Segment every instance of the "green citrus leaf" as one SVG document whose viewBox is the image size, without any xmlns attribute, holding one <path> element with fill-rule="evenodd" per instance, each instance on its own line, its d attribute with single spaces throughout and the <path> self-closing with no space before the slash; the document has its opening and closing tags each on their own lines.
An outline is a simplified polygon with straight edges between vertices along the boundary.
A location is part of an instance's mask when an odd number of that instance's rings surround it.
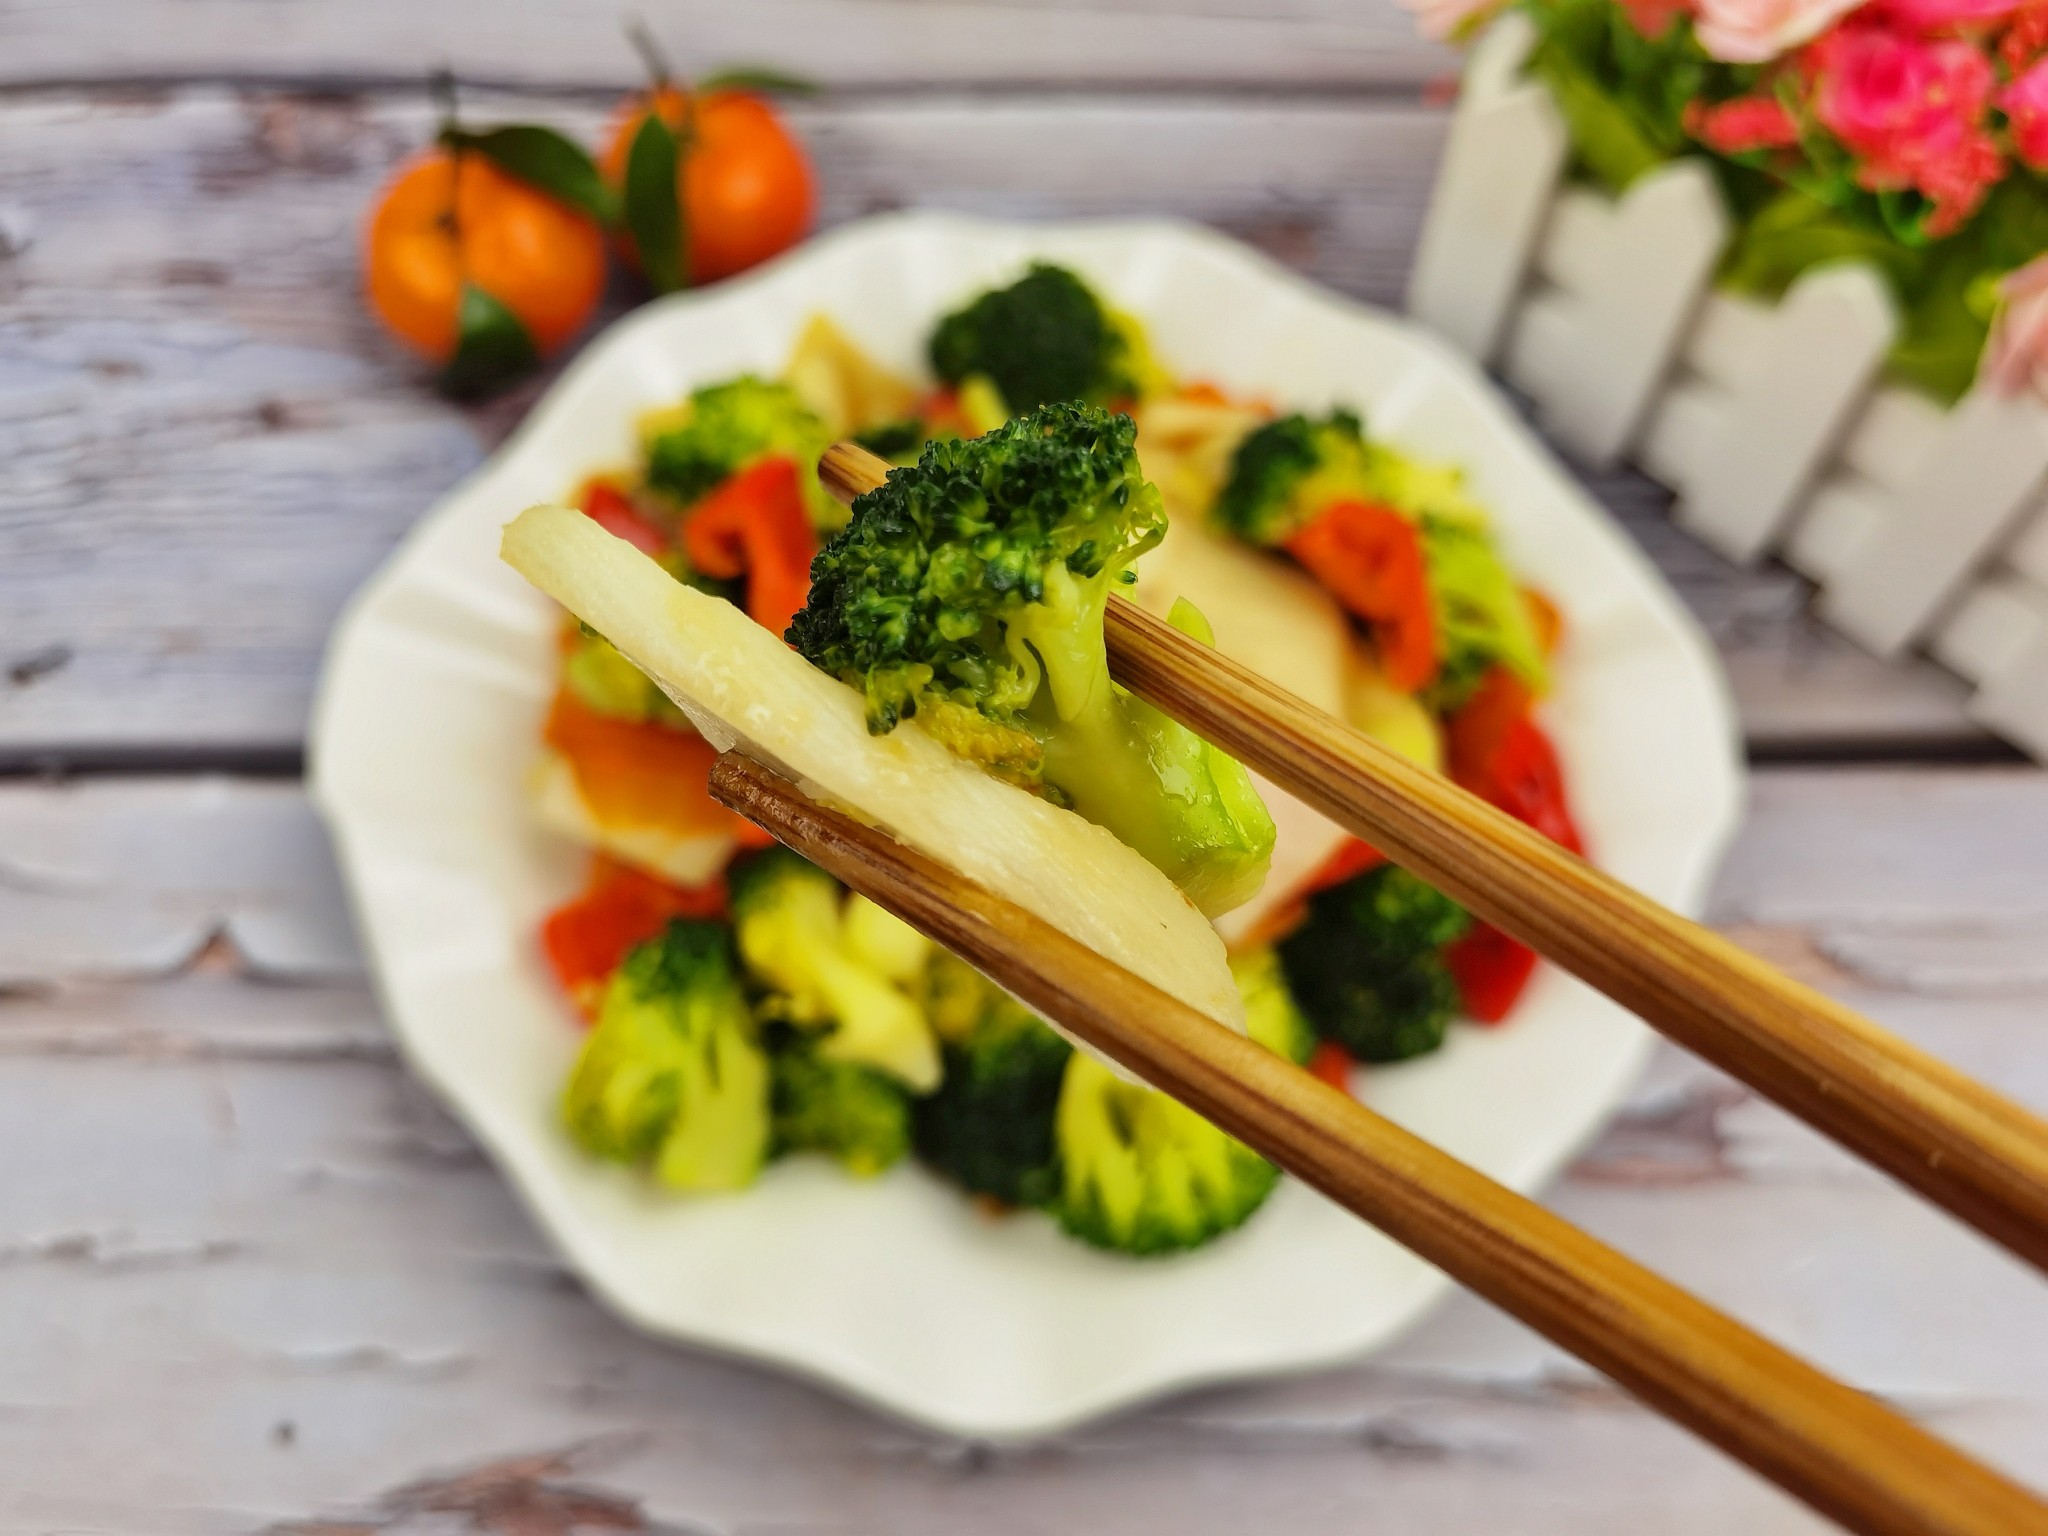
<svg viewBox="0 0 2048 1536">
<path fill-rule="evenodd" d="M 477 132 L 450 127 L 440 137 L 450 149 L 474 151 L 509 175 L 603 223 L 610 224 L 618 217 L 617 200 L 589 154 L 579 145 L 554 129 L 535 124 L 515 124 Z"/>
<path fill-rule="evenodd" d="M 623 221 L 638 254 L 644 274 L 657 292 L 671 292 L 686 286 L 686 234 L 678 184 L 679 148 L 675 134 L 657 114 L 650 111 L 643 119 L 628 151 L 624 183 Z"/>
<path fill-rule="evenodd" d="M 734 66 L 719 70 L 698 80 L 695 87 L 700 92 L 725 89 L 807 96 L 817 94 L 821 87 L 811 80 L 771 68 L 755 66 Z"/>
<path fill-rule="evenodd" d="M 492 393 L 531 369 L 539 359 L 538 349 L 521 321 L 501 301 L 472 284 L 464 284 L 458 311 L 458 338 L 456 350 L 440 376 L 442 391 L 458 399 L 474 399 Z"/>
</svg>

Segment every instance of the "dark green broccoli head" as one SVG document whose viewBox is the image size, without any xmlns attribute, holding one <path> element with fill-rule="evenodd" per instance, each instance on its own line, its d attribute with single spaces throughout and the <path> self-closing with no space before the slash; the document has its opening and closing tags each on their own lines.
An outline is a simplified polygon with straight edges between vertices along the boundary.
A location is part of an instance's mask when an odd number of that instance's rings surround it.
<svg viewBox="0 0 2048 1536">
<path fill-rule="evenodd" d="M 813 565 L 810 597 L 786 637 L 810 661 L 864 692 L 870 730 L 886 732 L 908 717 L 957 754 L 1013 782 L 1045 790 L 1117 836 L 1178 882 L 1207 912 L 1224 911 L 1258 887 L 1271 851 L 1273 827 L 1243 767 L 1111 683 L 1103 630 L 1106 603 L 1134 559 L 1164 536 L 1160 496 L 1138 470 L 1133 423 L 1093 406 L 1055 403 L 975 439 L 929 443 L 914 468 L 893 470 L 883 486 L 857 499 L 849 525 L 822 550 Z"/>
<path fill-rule="evenodd" d="M 871 1177 L 900 1161 L 909 1146 L 911 1099 L 901 1083 L 865 1065 L 826 1058 L 807 1039 L 793 1038 L 771 1054 L 772 1076 L 771 1099 L 773 1143 L 776 1152 L 818 1152 L 832 1157 L 855 1176 Z"/>
<path fill-rule="evenodd" d="M 1096 1059 L 1076 1053 L 1069 1061 L 1055 1117 L 1061 1188 L 1052 1211 L 1064 1231 L 1095 1246 L 1134 1256 L 1161 1255 L 1197 1247 L 1242 1224 L 1268 1197 L 1278 1181 L 1278 1171 L 1262 1157 L 1162 1092 L 1120 1080 Z"/>
<path fill-rule="evenodd" d="M 1369 451 L 1359 416 L 1341 407 L 1320 420 L 1297 413 L 1274 420 L 1252 431 L 1237 448 L 1229 475 L 1215 501 L 1214 516 L 1226 529 L 1261 547 L 1281 544 L 1332 499 L 1367 494 Z"/>
<path fill-rule="evenodd" d="M 822 527 L 837 527 L 842 509 L 816 482 L 816 462 L 832 439 L 826 427 L 789 386 L 748 375 L 695 391 L 679 412 L 665 412 L 650 420 L 643 430 L 647 485 L 685 507 L 701 499 L 731 475 L 766 455 L 784 455 L 796 461 L 812 521 Z"/>
<path fill-rule="evenodd" d="M 1022 413 L 1052 402 L 1085 401 L 1101 404 L 1140 393 L 1127 338 L 1093 292 L 1071 270 L 1038 263 L 1013 285 L 986 293 L 939 321 L 928 348 L 934 372 L 953 386 L 976 374 L 994 383 L 1010 413 Z"/>
<path fill-rule="evenodd" d="M 971 1193 L 986 1195 L 1011 1206 L 1034 1207 L 1048 1203 L 1058 1188 L 1054 1135 L 1054 1115 L 1071 1046 L 1034 1015 L 949 955 L 933 956 L 933 989 L 946 995 L 930 1004 L 943 1037 L 944 1077 L 936 1093 L 915 1102 L 912 1134 L 918 1154 L 933 1168 Z"/>
<path fill-rule="evenodd" d="M 1423 1054 L 1440 1046 L 1459 1005 L 1457 986 L 1442 958 L 1442 949 L 1465 932 L 1471 920 L 1461 907 L 1397 866 L 1384 865 L 1311 897 L 1303 924 L 1279 943 L 1278 954 L 1291 993 L 1317 1032 L 1364 1061 L 1391 1062 Z"/>
<path fill-rule="evenodd" d="M 635 948 L 614 975 L 563 1094 L 562 1115 L 571 1135 L 593 1155 L 649 1166 L 658 1180 L 679 1190 L 725 1190 L 750 1184 L 764 1160 L 768 1142 L 768 1071 L 732 958 L 728 933 L 717 923 L 675 921 L 659 936 Z"/>
<path fill-rule="evenodd" d="M 854 434 L 852 441 L 880 458 L 896 463 L 912 462 L 929 434 L 926 422 L 919 416 L 911 416 L 900 420 L 881 424 Z"/>
<path fill-rule="evenodd" d="M 927 443 L 915 468 L 892 472 L 884 486 L 858 499 L 849 525 L 829 542 L 814 561 L 810 597 L 786 637 L 810 661 L 864 691 L 871 727 L 881 733 L 936 701 L 956 703 L 1008 731 L 1019 731 L 1043 681 L 1062 691 L 1092 684 L 1092 673 L 1070 680 L 1059 666 L 1087 646 L 1050 637 L 1043 654 L 1032 644 L 1051 630 L 1092 625 L 1099 652 L 1101 603 L 1135 557 L 1160 542 L 1166 524 L 1157 494 L 1138 470 L 1133 423 L 1093 407 L 1054 404 L 976 439 Z"/>
</svg>

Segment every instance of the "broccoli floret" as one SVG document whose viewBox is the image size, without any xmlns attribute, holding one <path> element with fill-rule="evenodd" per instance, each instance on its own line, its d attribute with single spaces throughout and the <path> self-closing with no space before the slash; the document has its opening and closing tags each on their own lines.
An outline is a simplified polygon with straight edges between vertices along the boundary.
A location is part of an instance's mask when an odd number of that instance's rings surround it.
<svg viewBox="0 0 2048 1536">
<path fill-rule="evenodd" d="M 1428 512 L 1421 523 L 1440 660 L 1438 673 L 1427 691 L 1431 703 L 1446 713 L 1464 703 L 1490 666 L 1501 663 L 1537 690 L 1545 685 L 1547 667 L 1525 597 L 1498 552 L 1490 533 L 1481 522 Z"/>
<path fill-rule="evenodd" d="M 730 908 L 738 952 L 750 976 L 765 993 L 759 1004 L 763 1015 L 809 1030 L 824 1031 L 817 1049 L 826 1060 L 868 1065 L 922 1092 L 937 1086 L 941 1069 L 937 1046 L 922 1009 L 891 971 L 891 965 L 849 943 L 846 902 L 836 881 L 787 849 L 773 848 L 735 865 L 729 874 Z"/>
<path fill-rule="evenodd" d="M 817 483 L 816 462 L 831 440 L 829 430 L 789 386 L 748 375 L 695 391 L 681 409 L 656 413 L 642 424 L 647 486 L 687 508 L 733 474 L 765 455 L 785 455 L 797 463 L 806 506 L 816 527 L 833 528 L 844 522 L 843 508 Z"/>
<path fill-rule="evenodd" d="M 1319 421 L 1298 413 L 1276 419 L 1249 433 L 1236 450 L 1229 475 L 1214 504 L 1213 515 L 1225 528 L 1257 546 L 1279 546 L 1333 499 L 1371 499 L 1371 456 L 1359 415 L 1339 407 Z"/>
<path fill-rule="evenodd" d="M 727 931 L 718 924 L 680 920 L 629 954 L 608 985 L 597 1017 L 563 1093 L 562 1114 L 569 1132 L 585 1149 L 601 1157 L 650 1166 L 655 1178 L 676 1190 L 732 1190 L 751 1184 L 765 1159 L 769 1137 L 768 1070 L 732 959 Z"/>
<path fill-rule="evenodd" d="M 1036 1207 L 1052 1199 L 1058 1188 L 1053 1119 L 1071 1046 L 1034 1015 L 955 958 L 940 951 L 932 957 L 929 1006 L 943 1037 L 944 1076 L 937 1093 L 915 1102 L 912 1133 L 918 1154 L 934 1169 L 972 1193 L 986 1195 L 1011 1206 Z"/>
<path fill-rule="evenodd" d="M 1391 1062 L 1424 1054 L 1439 1047 L 1459 1004 L 1458 990 L 1440 952 L 1468 929 L 1470 918 L 1457 904 L 1397 866 L 1385 865 L 1311 896 L 1303 923 L 1278 944 L 1278 955 L 1291 993 L 1317 1032 L 1366 1062 Z"/>
<path fill-rule="evenodd" d="M 1267 547 L 1281 544 L 1332 502 L 1349 499 L 1390 507 L 1412 519 L 1419 528 L 1428 577 L 1439 665 L 1428 694 L 1433 705 L 1444 710 L 1460 704 L 1489 665 L 1501 662 L 1539 689 L 1545 680 L 1544 661 L 1525 601 L 1494 545 L 1483 511 L 1464 489 L 1462 473 L 1454 467 L 1426 464 L 1366 439 L 1359 416 L 1340 407 L 1321 420 L 1297 414 L 1275 420 L 1250 433 L 1237 449 L 1231 472 L 1213 507 L 1221 525 L 1250 542 Z"/>
<path fill-rule="evenodd" d="M 1315 1051 L 1317 1035 L 1293 997 L 1275 951 L 1268 947 L 1231 956 L 1230 965 L 1233 977 L 1246 1008 L 1248 1037 L 1298 1065 L 1306 1064 Z"/>
<path fill-rule="evenodd" d="M 943 380 L 956 386 L 976 375 L 991 380 L 1011 413 L 1022 413 L 1052 402 L 1081 401 L 1104 404 L 1144 394 L 1155 368 L 1132 324 L 1107 310 L 1089 287 L 1070 270 L 1049 264 L 1035 264 L 1013 285 L 986 293 L 939 321 L 928 350 L 934 371 Z"/>
<path fill-rule="evenodd" d="M 879 457 L 898 463 L 912 461 L 928 435 L 926 422 L 920 417 L 912 416 L 898 421 L 885 423 L 854 434 L 852 441 Z"/>
<path fill-rule="evenodd" d="M 1197 1247 L 1242 1224 L 1269 1196 L 1279 1177 L 1273 1165 L 1166 1094 L 1121 1080 L 1093 1058 L 1076 1052 L 1068 1062 L 1055 1116 L 1061 1187 L 1052 1211 L 1064 1231 L 1093 1245 L 1134 1256 L 1163 1254 Z"/>
<path fill-rule="evenodd" d="M 885 485 L 856 501 L 851 522 L 814 561 L 810 597 L 786 636 L 810 661 L 864 692 L 870 730 L 884 733 L 909 716 L 950 749 L 1006 778 L 1044 791 L 1117 835 L 1180 884 L 1208 912 L 1226 910 L 1258 887 L 1270 855 L 1274 829 L 1241 766 L 1110 682 L 1103 632 L 1104 606 L 1135 558 L 1163 538 L 1164 518 L 1157 492 L 1138 470 L 1132 422 L 1090 406 L 1058 403 L 973 440 L 929 443 L 915 468 L 892 470 Z"/>
<path fill-rule="evenodd" d="M 687 723 L 682 711 L 660 691 L 650 678 L 600 635 L 581 629 L 569 644 L 563 659 L 562 683 L 589 710 L 609 717 L 643 723 L 654 722 L 680 727 Z"/>
<path fill-rule="evenodd" d="M 818 1152 L 832 1157 L 859 1178 L 875 1176 L 897 1163 L 909 1147 L 911 1098 L 899 1081 L 865 1065 L 824 1057 L 808 1039 L 799 1038 L 771 1055 L 773 1144 L 776 1152 Z"/>
</svg>

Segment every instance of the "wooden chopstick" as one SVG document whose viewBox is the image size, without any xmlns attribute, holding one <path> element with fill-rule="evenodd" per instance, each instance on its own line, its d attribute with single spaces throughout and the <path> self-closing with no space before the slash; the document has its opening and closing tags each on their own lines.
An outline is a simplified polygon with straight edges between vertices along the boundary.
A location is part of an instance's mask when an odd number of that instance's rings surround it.
<svg viewBox="0 0 2048 1536">
<path fill-rule="evenodd" d="M 1029 913 L 854 819 L 810 801 L 778 773 L 733 752 L 715 763 L 709 783 L 716 799 L 965 959 L 1046 1017 L 1175 1097 L 1452 1276 L 1604 1372 L 1649 1404 L 1850 1529 L 1876 1536 L 2015 1536 L 2048 1531 L 2048 1504 L 1587 1235 L 1277 1056 L 1146 983 Z"/>
<path fill-rule="evenodd" d="M 1665 1035 L 1718 1066 L 2031 1263 L 2048 1271 L 2048 1122 L 1814 990 L 1792 980 L 1708 929 L 1677 915 L 1486 803 L 1124 601 L 1112 600 L 1105 629 L 1115 679 L 1494 924 L 1625 1006 Z M 847 500 L 880 483 L 888 465 L 853 444 L 829 448 L 818 466 L 826 488 Z"/>
</svg>

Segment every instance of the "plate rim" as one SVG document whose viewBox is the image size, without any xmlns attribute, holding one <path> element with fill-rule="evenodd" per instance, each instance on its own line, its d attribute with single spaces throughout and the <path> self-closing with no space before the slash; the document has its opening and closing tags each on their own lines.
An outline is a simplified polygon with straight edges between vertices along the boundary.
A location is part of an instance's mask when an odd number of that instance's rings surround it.
<svg viewBox="0 0 2048 1536">
<path fill-rule="evenodd" d="M 1201 1359 L 1178 1371 L 1137 1370 L 1131 1380 L 1101 1381 L 1035 1413 L 1009 1413 L 981 1421 L 907 1401 L 858 1364 L 726 1325 L 714 1333 L 653 1314 L 580 1251 L 567 1216 L 523 1171 L 522 1132 L 507 1126 L 419 1047 L 386 992 L 386 965 L 363 903 L 350 807 L 329 781 L 335 684 L 344 657 L 379 595 L 399 581 L 410 556 L 436 527 L 523 453 L 564 399 L 670 316 L 711 303 L 741 303 L 754 288 L 859 241 L 935 233 L 1029 241 L 1076 236 L 1189 244 L 1316 305 L 1393 329 L 1437 364 L 1488 397 L 1504 429 L 1594 519 L 1611 527 L 1612 520 L 1484 374 L 1445 340 L 1404 316 L 1339 294 L 1256 250 L 1194 221 L 1169 216 L 1022 220 L 911 208 L 839 224 L 770 262 L 706 291 L 671 294 L 633 310 L 591 336 L 499 445 L 431 503 L 341 608 L 325 648 L 307 733 L 306 791 L 334 842 L 347 896 L 370 959 L 370 980 L 403 1062 L 488 1152 L 495 1169 L 568 1267 L 608 1309 L 641 1331 L 728 1358 L 764 1364 L 826 1386 L 906 1423 L 995 1443 L 1029 1442 L 1161 1397 L 1219 1383 L 1264 1379 L 1339 1366 L 1381 1350 L 1429 1316 L 1453 1288 L 1449 1278 L 1432 1269 L 1409 1303 L 1340 1341 L 1264 1350 L 1256 1360 Z M 1727 674 L 1704 629 L 1640 546 L 1618 531 L 1611 542 L 1659 599 L 1659 613 L 1707 683 L 1724 778 L 1711 819 L 1697 824 L 1675 883 L 1678 909 L 1695 916 L 1742 822 L 1747 778 L 1740 724 Z M 1612 1087 L 1574 1132 L 1536 1153 L 1506 1185 L 1526 1195 L 1538 1191 L 1605 1128 L 1641 1074 L 1656 1037 L 1638 1020 L 1611 1074 Z"/>
</svg>

